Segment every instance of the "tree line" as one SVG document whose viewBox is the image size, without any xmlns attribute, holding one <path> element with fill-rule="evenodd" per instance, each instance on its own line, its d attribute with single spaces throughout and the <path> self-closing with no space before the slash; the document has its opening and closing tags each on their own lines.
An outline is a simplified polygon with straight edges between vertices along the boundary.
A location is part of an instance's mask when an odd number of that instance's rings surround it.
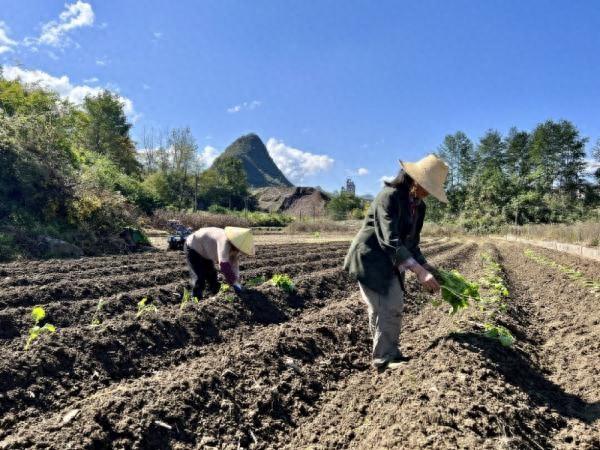
<svg viewBox="0 0 600 450">
<path fill-rule="evenodd" d="M 548 120 L 535 127 L 532 131 L 520 130 L 513 126 L 505 136 L 495 130 L 489 130 L 475 143 L 462 131 L 447 135 L 437 150 L 437 154 L 449 164 L 449 174 L 446 184 L 449 202 L 446 207 L 431 199 L 429 216 L 435 221 L 459 223 L 468 229 L 483 231 L 495 229 L 507 223 L 513 224 L 568 222 L 596 217 L 600 206 L 600 169 L 589 172 L 585 149 L 589 138 L 583 137 L 574 124 L 566 120 Z M 592 157 L 600 163 L 600 138 L 593 148 Z"/>
</svg>

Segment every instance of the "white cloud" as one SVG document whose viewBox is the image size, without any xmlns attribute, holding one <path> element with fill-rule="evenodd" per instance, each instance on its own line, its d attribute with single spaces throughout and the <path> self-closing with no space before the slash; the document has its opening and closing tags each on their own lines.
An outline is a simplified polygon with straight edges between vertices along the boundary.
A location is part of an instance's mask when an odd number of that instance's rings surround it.
<svg viewBox="0 0 600 450">
<path fill-rule="evenodd" d="M 84 83 L 98 83 L 99 79 L 96 77 L 91 77 L 93 78 L 84 79 Z"/>
<path fill-rule="evenodd" d="M 198 156 L 199 161 L 207 168 L 210 167 L 221 152 L 215 148 L 211 146 L 205 146 L 202 152 Z"/>
<path fill-rule="evenodd" d="M 85 85 L 73 85 L 67 76 L 55 77 L 47 73 L 40 70 L 29 70 L 14 66 L 4 66 L 3 71 L 4 77 L 9 80 L 19 79 L 26 84 L 35 84 L 58 93 L 62 98 L 66 98 L 73 103 L 78 105 L 82 104 L 85 97 L 89 95 L 96 95 L 102 92 L 104 88 Z M 128 97 L 119 96 L 124 107 L 124 111 L 130 119 L 134 122 L 141 116 L 135 112 L 132 101 Z"/>
<path fill-rule="evenodd" d="M 252 100 L 254 101 L 240 103 L 242 104 L 235 105 L 227 109 L 228 114 L 229 113 L 235 113 L 239 112 L 243 110 L 253 110 L 259 107 L 262 103 L 263 102 L 256 100 Z"/>
<path fill-rule="evenodd" d="M 288 146 L 284 142 L 275 138 L 271 138 L 267 141 L 266 148 L 276 164 L 289 179 L 296 182 L 302 182 L 305 177 L 313 175 L 319 172 L 328 170 L 334 164 L 334 159 L 326 155 L 318 155 Z"/>
<path fill-rule="evenodd" d="M 357 175 L 360 176 L 364 176 L 369 174 L 369 170 L 366 168 L 359 168 L 357 171 Z"/>
<path fill-rule="evenodd" d="M 9 29 L 5 22 L 1 21 L 0 22 L 0 44 L 2 44 L 6 46 L 13 46 L 18 45 L 16 41 L 8 37 Z"/>
<path fill-rule="evenodd" d="M 600 168 L 600 162 L 596 161 L 592 159 L 586 159 L 586 167 L 585 171 L 589 173 L 593 173 L 595 170 Z"/>
<path fill-rule="evenodd" d="M 106 66 L 108 62 L 107 61 L 106 59 L 97 58 L 95 62 L 97 66 Z"/>
<path fill-rule="evenodd" d="M 151 88 L 148 84 L 144 83 L 143 82 L 142 87 L 145 90 L 150 90 Z"/>
<path fill-rule="evenodd" d="M 79 0 L 75 3 L 71 4 L 65 4 L 66 9 L 59 15 L 58 21 L 52 21 L 47 23 L 42 26 L 42 32 L 39 38 L 35 42 L 56 47 L 63 47 L 71 43 L 70 39 L 67 35 L 68 32 L 77 28 L 92 26 L 95 18 L 92 6 L 88 3 Z M 33 42 L 29 39 L 29 43 Z"/>
<path fill-rule="evenodd" d="M 384 182 L 388 182 L 393 180 L 396 177 L 394 176 L 382 176 L 379 180 L 382 186 L 384 185 Z"/>
<path fill-rule="evenodd" d="M 0 54 L 14 51 L 12 47 L 17 46 L 18 42 L 8 37 L 9 29 L 5 22 L 0 21 Z"/>
</svg>

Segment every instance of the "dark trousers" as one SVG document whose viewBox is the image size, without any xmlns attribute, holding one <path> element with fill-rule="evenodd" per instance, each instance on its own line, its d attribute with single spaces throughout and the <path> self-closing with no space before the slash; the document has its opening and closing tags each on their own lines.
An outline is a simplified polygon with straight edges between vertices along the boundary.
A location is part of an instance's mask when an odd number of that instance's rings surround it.
<svg viewBox="0 0 600 450">
<path fill-rule="evenodd" d="M 187 264 L 190 271 L 192 291 L 193 296 L 201 299 L 207 284 L 210 293 L 214 295 L 217 294 L 220 288 L 220 284 L 217 278 L 217 273 L 213 261 L 210 260 L 203 257 L 194 250 L 190 248 L 186 245 L 184 249 L 186 257 Z"/>
</svg>

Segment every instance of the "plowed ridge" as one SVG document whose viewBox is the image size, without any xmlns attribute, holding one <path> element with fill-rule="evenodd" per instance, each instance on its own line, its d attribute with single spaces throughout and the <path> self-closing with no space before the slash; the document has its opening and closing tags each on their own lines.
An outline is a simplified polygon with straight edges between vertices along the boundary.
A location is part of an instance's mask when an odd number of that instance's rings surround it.
<svg viewBox="0 0 600 450">
<path fill-rule="evenodd" d="M 369 368 L 370 341 L 365 309 L 358 297 L 356 284 L 341 268 L 348 243 L 262 246 L 256 258 L 243 260 L 244 276 L 268 278 L 276 272 L 292 275 L 298 290 L 290 295 L 266 283 L 251 288 L 233 302 L 220 295 L 181 307 L 181 297 L 188 280 L 182 253 L 162 253 L 33 264 L 34 272 L 25 263 L 0 266 L 1 281 L 0 308 L 0 448 L 283 448 L 376 448 L 383 447 L 406 448 L 534 448 L 578 444 L 580 448 L 591 448 L 599 442 L 593 426 L 597 418 L 598 388 L 590 381 L 597 372 L 593 363 L 598 321 L 588 316 L 585 325 L 590 330 L 575 342 L 590 349 L 571 360 L 577 379 L 570 389 L 567 370 L 558 363 L 570 347 L 547 353 L 547 346 L 558 346 L 540 326 L 531 326 L 539 308 L 515 288 L 514 305 L 503 319 L 520 340 L 514 349 L 505 349 L 471 329 L 469 316 L 449 317 L 443 308 L 433 308 L 413 277 L 408 277 L 402 348 L 412 359 L 399 370 L 378 375 Z M 484 249 L 508 266 L 523 262 L 510 260 L 516 253 L 475 242 L 438 239 L 424 242 L 421 248 L 431 263 L 460 270 L 475 280 L 483 273 L 479 256 Z M 41 337 L 28 353 L 23 350 L 32 305 L 42 303 L 59 332 Z M 536 396 L 511 373 L 513 369 L 525 374 L 537 387 L 559 396 L 552 403 Z M 137 317 L 136 302 L 147 296 L 158 311 Z M 576 332 L 576 326 L 563 325 L 557 312 L 543 318 L 559 321 L 562 336 Z M 504 269 L 511 285 L 520 286 L 515 267 Z M 103 305 L 98 326 L 91 326 L 99 300 Z"/>
</svg>

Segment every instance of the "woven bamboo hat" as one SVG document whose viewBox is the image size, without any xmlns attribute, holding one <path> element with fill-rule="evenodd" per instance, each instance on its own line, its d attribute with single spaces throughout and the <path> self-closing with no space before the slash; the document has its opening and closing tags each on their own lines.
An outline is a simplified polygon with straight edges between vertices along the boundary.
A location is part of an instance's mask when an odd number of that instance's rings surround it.
<svg viewBox="0 0 600 450">
<path fill-rule="evenodd" d="M 251 230 L 246 228 L 232 227 L 225 227 L 224 231 L 227 238 L 232 244 L 242 252 L 250 256 L 254 256 L 255 250 L 252 232 Z"/>
<path fill-rule="evenodd" d="M 444 189 L 444 185 L 448 172 L 448 166 L 441 158 L 431 154 L 416 162 L 407 162 L 400 160 L 400 164 L 406 173 L 429 193 L 439 200 L 444 203 L 449 203 Z"/>
</svg>

